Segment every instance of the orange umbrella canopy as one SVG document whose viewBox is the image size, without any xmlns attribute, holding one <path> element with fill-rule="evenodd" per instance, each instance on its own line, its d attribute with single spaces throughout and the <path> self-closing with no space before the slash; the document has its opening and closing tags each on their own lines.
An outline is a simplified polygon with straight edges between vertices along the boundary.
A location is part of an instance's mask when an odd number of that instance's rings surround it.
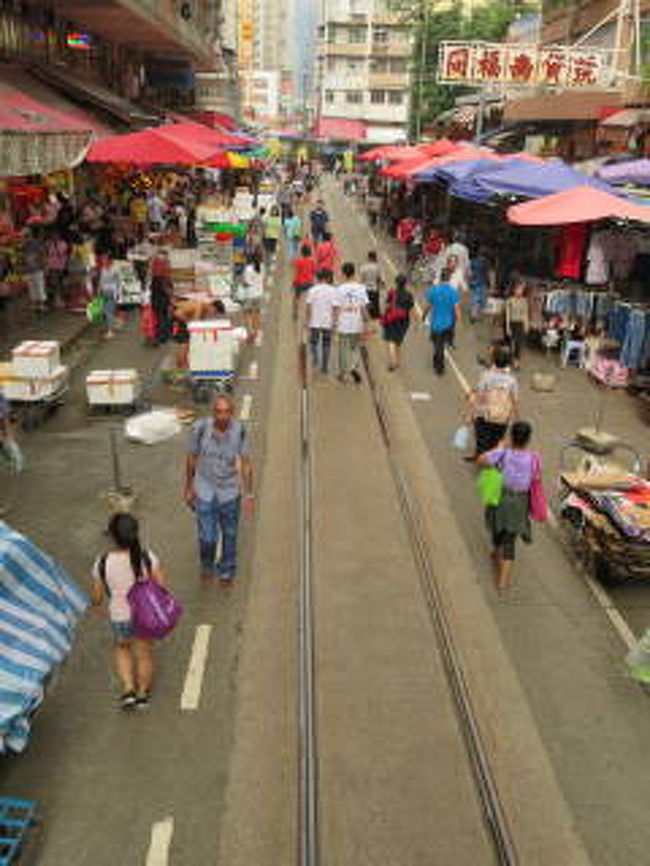
<svg viewBox="0 0 650 866">
<path fill-rule="evenodd" d="M 637 204 L 629 200 L 587 185 L 583 185 L 557 193 L 510 207 L 507 212 L 508 221 L 521 225 L 562 225 L 571 223 L 588 222 L 608 218 L 617 218 L 634 220 L 644 222 L 650 222 L 650 207 Z"/>
</svg>

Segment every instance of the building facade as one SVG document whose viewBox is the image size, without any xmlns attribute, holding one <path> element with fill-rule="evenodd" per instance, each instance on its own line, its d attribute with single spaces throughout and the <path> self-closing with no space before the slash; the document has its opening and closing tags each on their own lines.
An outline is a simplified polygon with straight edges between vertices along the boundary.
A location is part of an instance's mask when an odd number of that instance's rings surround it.
<svg viewBox="0 0 650 866">
<path fill-rule="evenodd" d="M 407 139 L 410 101 L 411 26 L 402 18 L 386 11 L 384 4 L 373 0 L 325 0 L 319 30 L 316 81 L 316 108 L 317 126 L 334 129 L 333 120 L 354 121 L 362 124 L 367 141 L 379 143 L 399 141 Z"/>
</svg>

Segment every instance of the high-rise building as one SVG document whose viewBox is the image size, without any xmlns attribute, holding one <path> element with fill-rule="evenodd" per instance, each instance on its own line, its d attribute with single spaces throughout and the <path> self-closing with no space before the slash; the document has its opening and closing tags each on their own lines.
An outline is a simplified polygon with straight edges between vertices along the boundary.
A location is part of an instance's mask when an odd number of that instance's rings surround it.
<svg viewBox="0 0 650 866">
<path fill-rule="evenodd" d="M 317 131 L 324 136 L 345 138 L 351 135 L 374 142 L 392 142 L 406 139 L 409 119 L 410 83 L 411 25 L 404 18 L 389 11 L 383 0 L 323 0 L 317 57 L 316 90 L 316 107 Z"/>
</svg>

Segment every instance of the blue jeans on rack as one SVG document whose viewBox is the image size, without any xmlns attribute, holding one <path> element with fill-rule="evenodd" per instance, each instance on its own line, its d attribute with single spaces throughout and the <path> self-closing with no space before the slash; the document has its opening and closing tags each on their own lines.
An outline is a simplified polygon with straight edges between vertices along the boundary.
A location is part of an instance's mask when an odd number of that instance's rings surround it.
<svg viewBox="0 0 650 866">
<path fill-rule="evenodd" d="M 644 344 L 648 327 L 648 316 L 645 311 L 633 309 L 630 313 L 619 359 L 622 365 L 631 369 L 636 369 L 642 365 Z"/>
<path fill-rule="evenodd" d="M 236 575 L 237 557 L 237 541 L 241 503 L 241 496 L 221 504 L 215 496 L 211 501 L 195 499 L 199 550 L 202 572 L 207 573 L 214 573 L 223 580 L 230 580 Z M 215 567 L 216 550 L 221 537 L 221 558 Z"/>
</svg>

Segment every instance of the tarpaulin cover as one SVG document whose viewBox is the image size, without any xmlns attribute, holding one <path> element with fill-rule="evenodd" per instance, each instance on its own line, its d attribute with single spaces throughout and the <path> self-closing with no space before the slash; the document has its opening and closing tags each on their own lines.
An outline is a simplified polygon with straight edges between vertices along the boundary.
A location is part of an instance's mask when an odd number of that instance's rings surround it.
<svg viewBox="0 0 650 866">
<path fill-rule="evenodd" d="M 199 123 L 188 121 L 160 126 L 156 128 L 157 132 L 173 141 L 181 143 L 200 143 L 215 149 L 220 148 L 228 150 L 236 150 L 251 147 L 259 144 L 258 139 L 241 134 L 211 128 Z"/>
<path fill-rule="evenodd" d="M 519 159 L 487 167 L 467 180 L 452 184 L 450 190 L 455 196 L 478 202 L 485 202 L 498 195 L 508 195 L 529 198 L 537 198 L 586 184 L 607 191 L 612 190 L 607 184 L 578 172 L 560 160 L 553 160 L 540 164 L 531 163 Z"/>
<path fill-rule="evenodd" d="M 619 196 L 585 185 L 510 207 L 507 212 L 508 220 L 519 225 L 562 225 L 572 223 L 580 223 L 615 217 L 646 222 L 650 222 L 650 206 L 639 205 Z"/>
<path fill-rule="evenodd" d="M 29 737 L 32 715 L 42 701 L 47 681 L 54 668 L 63 661 L 71 649 L 75 628 L 87 605 L 87 598 L 59 565 L 21 534 L 0 521 L 0 752 L 21 752 L 25 747 Z"/>
<path fill-rule="evenodd" d="M 414 179 L 420 181 L 433 179 L 435 168 L 455 162 L 474 160 L 481 158 L 490 159 L 498 159 L 489 148 L 477 148 L 470 145 L 461 144 L 456 146 L 452 152 L 442 156 L 435 157 L 427 156 L 416 159 L 403 161 L 387 167 L 381 172 L 384 176 L 403 180 Z"/>
<path fill-rule="evenodd" d="M 599 177 L 611 184 L 617 185 L 622 184 L 650 185 L 650 159 L 640 159 L 603 166 L 596 172 Z"/>
</svg>

